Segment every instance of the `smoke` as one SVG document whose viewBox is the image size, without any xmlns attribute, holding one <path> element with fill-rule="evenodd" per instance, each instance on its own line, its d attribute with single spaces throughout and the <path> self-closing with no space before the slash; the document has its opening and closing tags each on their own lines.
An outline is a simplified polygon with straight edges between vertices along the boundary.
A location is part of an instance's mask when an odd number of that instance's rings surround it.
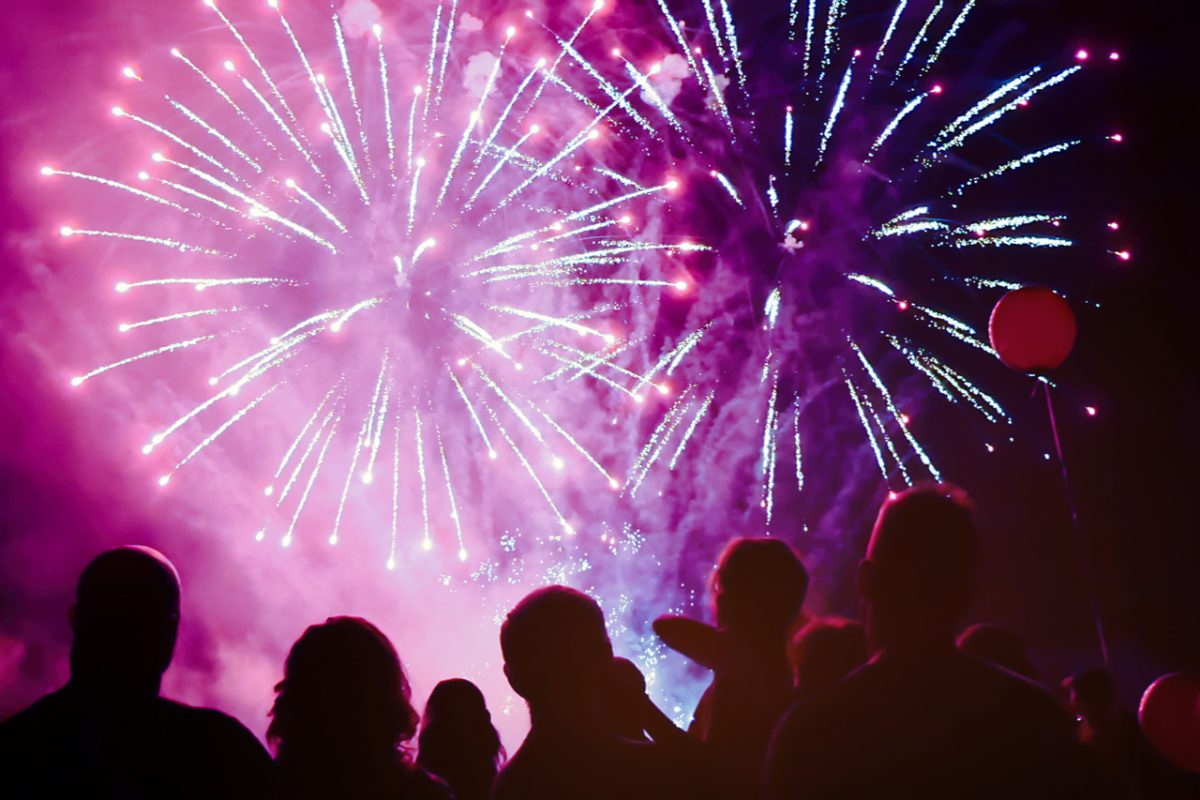
<svg viewBox="0 0 1200 800">
<path fill-rule="evenodd" d="M 483 30 L 483 20 L 465 11 L 461 16 L 459 24 L 459 30 L 464 34 L 477 32 Z"/>
<path fill-rule="evenodd" d="M 670 107 L 682 89 L 683 83 L 690 73 L 686 60 L 678 54 L 672 53 L 661 59 L 659 72 L 649 77 L 650 82 L 665 104 Z M 642 98 L 648 102 L 648 98 Z"/>
<path fill-rule="evenodd" d="M 523 705 L 503 680 L 497 637 L 503 614 L 531 588 L 556 581 L 593 593 L 605 609 L 618 653 L 637 659 L 669 714 L 686 719 L 706 677 L 664 651 L 648 627 L 657 613 L 705 613 L 704 580 L 728 537 L 764 532 L 759 507 L 763 343 L 754 334 L 763 283 L 755 259 L 779 257 L 777 242 L 748 241 L 746 230 L 762 233 L 763 208 L 717 220 L 700 181 L 670 154 L 680 141 L 651 137 L 624 121 L 566 162 L 552 184 L 529 189 L 526 212 L 509 211 L 490 223 L 506 235 L 547 216 L 559 194 L 590 178 L 593 163 L 655 186 L 675 170 L 693 193 L 678 212 L 655 198 L 631 206 L 640 241 L 652 243 L 701 234 L 724 255 L 646 257 L 646 276 L 688 277 L 692 290 L 679 295 L 615 285 L 547 291 L 547 311 L 571 316 L 595 305 L 627 345 L 630 363 L 651 366 L 686 333 L 710 326 L 703 343 L 668 379 L 665 394 L 648 388 L 637 398 L 587 383 L 585 369 L 543 395 L 541 385 L 521 385 L 551 414 L 562 415 L 603 468 L 621 482 L 674 405 L 690 416 L 712 386 L 712 408 L 687 456 L 668 469 L 676 444 L 662 451 L 637 492 L 615 492 L 569 444 L 554 440 L 564 470 L 538 462 L 541 485 L 577 536 L 568 536 L 508 444 L 493 431 L 494 464 L 455 394 L 438 398 L 458 413 L 461 425 L 440 432 L 447 460 L 426 453 L 428 475 L 419 477 L 407 456 L 396 517 L 387 486 L 339 478 L 316 490 L 303 517 L 276 511 L 262 494 L 299 425 L 310 416 L 328 376 L 306 373 L 272 398 L 271 413 L 248 412 L 248 435 L 223 437 L 160 490 L 155 480 L 213 428 L 143 458 L 141 446 L 207 395 L 207 378 L 244 355 L 233 336 L 177 360 L 152 360 L 71 388 L 69 377 L 137 351 L 116 324 L 154 317 L 160 298 L 197 300 L 191 287 L 114 296 L 113 286 L 151 263 L 164 275 L 204 263 L 180 254 L 134 259 L 125 245 L 60 239 L 54 232 L 95 212 L 121 212 L 120 228 L 187 240 L 202 229 L 202 219 L 169 215 L 39 180 L 37 165 L 104 167 L 132 182 L 160 140 L 117 127 L 106 107 L 142 89 L 119 81 L 120 60 L 212 23 L 129 2 L 102 7 L 79 3 L 21 7 L 10 29 L 38 31 L 22 47 L 4 48 L 16 70 L 5 70 L 7 182 L 3 321 L 3 437 L 0 648 L 1 716 L 63 681 L 69 632 L 65 617 L 78 570 L 100 549 L 128 542 L 151 544 L 175 560 L 184 581 L 184 627 L 165 691 L 186 701 L 226 708 L 261 734 L 287 649 L 305 627 L 338 613 L 368 617 L 393 639 L 411 674 L 418 703 L 438 679 L 459 675 L 480 682 L 511 751 L 525 728 Z M 868 460 L 852 454 L 825 474 L 811 473 L 808 506 L 786 494 L 775 531 L 786 530 L 820 570 L 834 563 L 857 519 L 823 510 L 864 491 L 855 469 Z M 244 246 L 264 265 L 334 277 L 308 287 L 315 294 L 349 291 L 372 264 L 391 266 L 405 202 L 395 199 L 348 211 L 373 222 L 370 240 L 353 243 L 352 268 L 331 272 L 325 253 L 293 259 L 292 241 L 273 246 L 264 235 Z M 552 82 L 537 120 L 548 131 L 516 165 L 528 173 L 553 154 L 554 135 L 577 131 L 596 111 Z M 392 81 L 426 75 L 430 9 L 416 2 L 389 16 L 388 34 L 404 44 Z M 455 50 L 444 86 L 455 114 L 475 105 L 498 58 L 489 51 Z M 273 337 L 274 298 L 260 306 L 213 290 L 204 302 L 247 305 L 242 334 L 263 342 Z M 663 99 L 686 118 L 686 61 L 669 54 L 652 81 Z M 347 0 L 339 13 L 348 36 L 357 40 L 383 19 L 370 0 Z M 286 41 L 276 35 L 279 84 L 289 94 L 307 81 Z M 440 487 L 431 525 L 437 548 L 424 551 L 418 487 L 426 478 Z M 444 166 L 459 139 L 458 116 L 427 154 L 432 168 Z M 454 246 L 471 233 L 447 226 L 427 263 L 453 264 Z M 805 342 L 832 313 L 797 314 L 788 347 Z M 377 83 L 358 81 L 366 120 L 381 137 Z M 444 463 L 467 464 L 453 510 L 443 497 Z M 423 333 L 401 356 L 413 367 L 446 342 Z M 407 122 L 424 110 L 407 102 L 392 109 L 401 161 Z M 200 321 L 182 320 L 157 342 L 208 330 Z M 613 12 L 603 19 L 608 31 L 632 30 L 642 21 Z M 328 346 L 339 364 L 355 360 L 349 335 Z M 354 457 L 353 433 L 329 451 L 340 465 Z M 336 547 L 328 542 L 343 493 L 350 497 Z M 698 124 L 696 138 L 718 156 L 728 147 Z M 482 17 L 462 14 L 457 34 L 484 32 Z M 819 408 L 828 387 L 811 385 L 796 392 Z M 158 80 L 169 62 L 147 58 L 138 68 Z M 564 62 L 561 79 L 571 86 L 581 73 Z M 523 30 L 504 58 L 525 54 Z M 463 169 L 477 182 L 485 173 L 467 157 Z M 395 569 L 386 568 L 392 530 L 396 530 Z M 311 43 L 328 32 L 313 25 L 300 36 Z M 519 420 L 508 427 L 522 444 L 530 439 Z M 61 53 L 80 52 L 64 78 Z M 287 151 L 298 180 L 309 168 Z M 456 559 L 460 523 L 468 559 Z M 373 50 L 353 67 L 376 69 Z M 344 105 L 342 124 L 357 125 L 354 110 Z M 629 190 L 613 180 L 600 197 Z M 840 436 L 844 426 L 834 420 L 824 436 Z M 543 17 L 565 12 L 546 2 Z M 383 165 L 386 147 L 370 152 Z"/>
<path fill-rule="evenodd" d="M 160 489 L 158 475 L 199 441 L 204 432 L 162 457 L 140 455 L 142 445 L 203 398 L 206 379 L 241 355 L 234 341 L 218 341 L 209 355 L 152 361 L 72 387 L 69 378 L 146 346 L 116 325 L 154 317 L 164 300 L 196 301 L 189 287 L 157 295 L 113 293 L 113 286 L 140 273 L 145 257 L 123 245 L 62 240 L 57 228 L 109 214 L 113 227 L 188 241 L 204 230 L 201 219 L 167 214 L 38 176 L 40 164 L 102 172 L 130 181 L 144 168 L 155 139 L 117 126 L 105 105 L 76 102 L 80 95 L 133 103 L 131 88 L 119 77 L 122 60 L 178 33 L 181 21 L 155 9 L 94 8 L 69 18 L 65 9 L 22 8 L 22 27 L 43 32 L 35 50 L 17 48 L 6 91 L 6 204 L 4 324 L 4 448 L 0 458 L 2 489 L 0 668 L 0 716 L 12 712 L 64 681 L 70 632 L 66 620 L 75 579 L 86 562 L 102 549 L 126 543 L 152 544 L 177 563 L 184 585 L 183 623 L 176 658 L 164 681 L 169 696 L 228 710 L 261 734 L 287 649 L 305 627 L 338 613 L 367 616 L 392 638 L 410 671 L 418 704 L 438 679 L 461 675 L 481 684 L 511 750 L 525 730 L 524 707 L 503 678 L 497 641 L 502 615 L 533 587 L 552 582 L 570 583 L 594 594 L 606 609 L 618 652 L 639 659 L 668 711 L 685 719 L 698 692 L 699 679 L 661 651 L 646 623 L 657 612 L 694 607 L 675 583 L 674 547 L 651 514 L 629 507 L 578 458 L 561 474 L 538 464 L 546 490 L 581 536 L 566 542 L 538 490 L 501 439 L 499 464 L 458 484 L 469 559 L 459 564 L 452 544 L 456 523 L 437 501 L 433 554 L 422 552 L 416 474 L 406 474 L 402 500 L 417 509 L 399 522 L 395 569 L 386 569 L 393 506 L 385 489 L 372 495 L 355 480 L 337 548 L 326 543 L 342 485 L 324 487 L 311 498 L 304 521 L 270 518 L 271 537 L 259 542 L 254 534 L 265 526 L 263 489 L 300 422 L 313 411 L 313 388 L 298 382 L 291 398 L 280 392 L 270 414 L 251 413 L 252 437 L 225 436 Z M 626 399 L 597 396 L 590 402 L 560 396 L 542 401 L 550 414 L 568 410 L 599 459 L 614 470 L 647 432 Z M 497 61 L 485 50 L 451 66 L 446 90 L 457 80 L 473 104 Z M 339 12 L 352 45 L 382 18 L 375 3 L 350 1 Z M 588 109 L 551 86 L 546 100 L 562 110 L 545 121 L 566 130 L 591 117 Z M 482 457 L 472 426 L 442 432 L 449 460 Z M 246 335 L 265 341 L 273 334 L 267 307 L 245 314 Z M 81 47 L 80 73 L 67 81 L 57 67 L 64 42 Z M 246 246 L 265 265 L 288 257 L 288 250 L 260 239 Z M 185 319 L 161 329 L 160 343 L 184 338 L 205 326 Z M 159 274 L 187 274 L 188 256 L 165 254 Z M 148 59 L 134 64 L 157 81 L 179 66 Z M 389 19 L 389 31 L 406 30 L 410 14 L 427 31 L 422 7 Z M 364 244 L 363 262 L 391 253 L 385 236 Z M 216 309 L 239 301 L 213 289 L 200 298 Z M 180 84 L 177 90 L 204 115 L 220 108 L 193 100 L 195 88 Z M 653 207 L 643 221 L 649 241 L 662 229 Z M 482 30 L 480 18 L 464 15 L 458 34 Z M 533 187 L 530 202 L 555 202 L 552 190 Z M 441 463 L 427 454 L 430 481 L 442 481 Z M 281 547 L 281 531 L 295 524 L 295 545 Z M 372 102 L 372 83 L 360 77 L 364 108 Z M 292 18 L 304 42 L 317 41 L 317 34 Z M 647 360 L 658 354 L 641 340 L 636 350 Z M 646 420 L 662 410 L 653 396 Z"/>
<path fill-rule="evenodd" d="M 489 78 L 498 60 L 497 56 L 489 52 L 478 52 L 469 57 L 463 73 L 462 85 L 470 98 L 478 100 L 486 90 Z"/>
<path fill-rule="evenodd" d="M 359 38 L 365 36 L 371 32 L 374 26 L 381 23 L 383 19 L 382 11 L 373 0 L 346 0 L 338 14 L 346 34 L 352 38 Z"/>
</svg>

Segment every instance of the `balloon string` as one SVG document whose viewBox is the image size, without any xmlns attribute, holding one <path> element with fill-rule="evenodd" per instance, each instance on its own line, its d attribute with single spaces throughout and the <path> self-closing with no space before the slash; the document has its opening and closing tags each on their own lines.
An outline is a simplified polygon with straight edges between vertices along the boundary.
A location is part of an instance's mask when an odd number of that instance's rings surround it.
<svg viewBox="0 0 1200 800">
<path fill-rule="evenodd" d="M 1060 467 L 1067 502 L 1076 534 L 1079 541 L 1080 555 L 1095 630 L 1104 664 L 1109 665 L 1109 650 L 1095 592 L 1091 566 L 1086 547 L 1086 538 L 1080 522 L 1076 503 L 1074 497 L 1058 429 L 1049 382 L 1042 380 L 1042 384 L 1046 401 L 1052 435 L 1057 457 Z"/>
</svg>

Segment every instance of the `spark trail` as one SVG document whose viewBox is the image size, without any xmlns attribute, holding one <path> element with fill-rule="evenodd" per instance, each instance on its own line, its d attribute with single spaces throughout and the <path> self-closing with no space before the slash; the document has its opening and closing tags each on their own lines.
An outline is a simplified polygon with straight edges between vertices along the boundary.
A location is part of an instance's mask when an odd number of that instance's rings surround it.
<svg viewBox="0 0 1200 800">
<path fill-rule="evenodd" d="M 862 15 L 846 0 L 777 0 L 771 11 L 705 0 L 696 6 L 657 0 L 662 39 L 690 70 L 684 100 L 708 110 L 702 119 L 689 118 L 685 131 L 692 154 L 711 178 L 706 219 L 728 219 L 727 226 L 697 238 L 742 267 L 736 305 L 750 314 L 762 340 L 715 396 L 725 398 L 696 416 L 685 440 L 725 442 L 731 427 L 746 426 L 743 449 L 762 480 L 756 494 L 767 524 L 777 515 L 784 467 L 794 462 L 793 494 L 805 490 L 804 465 L 825 435 L 811 428 L 802 409 L 839 403 L 843 420 L 857 420 L 887 485 L 941 477 L 934 455 L 921 443 L 906 408 L 930 394 L 967 408 L 988 425 L 1007 425 L 1012 419 L 967 363 L 996 355 L 979 332 L 1002 288 L 1023 283 L 995 278 L 968 284 L 973 265 L 955 252 L 1006 251 L 1013 275 L 1024 273 L 1023 253 L 1078 248 L 1093 238 L 1069 233 L 1070 214 L 1041 208 L 1038 197 L 1006 189 L 1012 179 L 1114 138 L 1096 134 L 1016 145 L 1006 129 L 1019 110 L 1034 106 L 1051 118 L 1057 101 L 1083 70 L 1086 56 L 1065 53 L 1010 75 L 948 74 L 949 58 L 979 45 L 988 35 L 978 0 L 899 1 Z M 745 23 L 761 35 L 765 20 L 787 19 L 781 31 L 754 39 L 754 56 L 734 60 L 739 26 Z M 634 487 L 645 483 L 648 458 L 672 429 L 670 415 L 654 429 L 634 470 Z M 953 308 L 942 308 L 938 286 L 970 287 L 973 293 Z M 776 244 L 743 250 L 750 229 Z M 722 83 L 742 88 L 724 95 L 715 88 Z M 682 379 L 695 383 L 701 375 L 684 369 Z M 687 462 L 675 457 L 670 468 L 686 471 Z"/>
<path fill-rule="evenodd" d="M 162 488 L 187 480 L 187 467 L 203 456 L 236 473 L 216 444 L 262 452 L 268 511 L 254 538 L 281 542 L 365 540 L 391 569 L 408 561 L 406 553 L 445 550 L 455 562 L 489 553 L 490 527 L 473 513 L 482 496 L 507 495 L 548 515 L 569 536 L 586 530 L 568 522 L 555 493 L 566 470 L 615 489 L 614 454 L 596 452 L 587 441 L 587 408 L 612 402 L 633 412 L 644 375 L 678 363 L 621 342 L 657 302 L 679 302 L 679 261 L 707 248 L 657 233 L 647 240 L 629 218 L 671 202 L 677 180 L 642 168 L 626 175 L 619 146 L 641 154 L 664 120 L 678 133 L 684 128 L 654 87 L 657 70 L 605 62 L 598 2 L 560 34 L 546 26 L 464 29 L 458 0 L 406 7 L 399 32 L 382 23 L 359 35 L 343 17 L 271 1 L 273 26 L 250 25 L 246 3 L 208 1 L 209 30 L 168 61 L 121 70 L 131 96 L 113 108 L 114 136 L 133 153 L 154 152 L 136 186 L 84 163 L 40 167 L 48 187 L 64 191 L 98 221 L 61 225 L 61 236 L 85 258 L 88 239 L 105 239 L 122 248 L 125 275 L 115 288 L 122 337 L 159 335 L 132 351 L 123 337 L 100 367 L 81 369 L 72 386 L 118 375 L 130 386 L 150 386 L 201 371 L 211 394 L 190 399 L 191 410 L 168 418 L 141 451 L 150 459 L 167 459 Z M 222 75 L 206 71 L 206 48 L 249 61 L 245 72 L 229 59 Z M 472 93 L 471 58 L 486 53 L 492 60 Z M 380 542 L 362 533 L 373 528 L 387 532 Z M 554 121 L 543 134 L 530 119 Z M 415 36 L 430 49 L 404 46 Z"/>
</svg>

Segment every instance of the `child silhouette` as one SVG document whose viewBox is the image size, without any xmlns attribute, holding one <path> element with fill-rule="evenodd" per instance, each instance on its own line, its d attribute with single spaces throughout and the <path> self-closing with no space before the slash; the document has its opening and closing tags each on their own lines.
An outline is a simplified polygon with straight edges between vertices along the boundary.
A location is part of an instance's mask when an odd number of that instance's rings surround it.
<svg viewBox="0 0 1200 800">
<path fill-rule="evenodd" d="M 774 726 L 792 701 L 793 681 L 787 655 L 789 636 L 807 593 L 808 573 L 793 548 L 777 538 L 736 538 L 723 550 L 711 583 L 716 626 L 678 616 L 665 616 L 655 620 L 654 630 L 667 645 L 713 671 L 714 677 L 699 704 L 689 732 L 704 742 L 712 758 L 719 762 L 734 787 L 754 785 Z"/>
</svg>

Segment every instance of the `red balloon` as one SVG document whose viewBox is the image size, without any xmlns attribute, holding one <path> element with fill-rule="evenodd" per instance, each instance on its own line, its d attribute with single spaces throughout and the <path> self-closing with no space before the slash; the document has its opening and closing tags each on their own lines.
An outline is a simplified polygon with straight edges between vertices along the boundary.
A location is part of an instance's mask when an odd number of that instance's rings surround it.
<svg viewBox="0 0 1200 800">
<path fill-rule="evenodd" d="M 1139 719 L 1145 737 L 1162 757 L 1179 768 L 1193 772 L 1200 772 L 1200 675 L 1184 673 L 1171 673 L 1157 678 L 1144 692 L 1139 709 Z"/>
<path fill-rule="evenodd" d="M 989 335 L 992 346 L 1004 364 L 1015 370 L 1027 372 L 1045 372 L 1059 367 L 1072 351 L 1076 336 L 1076 320 L 1070 305 L 1061 297 L 1046 287 L 1024 287 L 1005 294 L 994 307 L 989 322 Z"/>
</svg>

